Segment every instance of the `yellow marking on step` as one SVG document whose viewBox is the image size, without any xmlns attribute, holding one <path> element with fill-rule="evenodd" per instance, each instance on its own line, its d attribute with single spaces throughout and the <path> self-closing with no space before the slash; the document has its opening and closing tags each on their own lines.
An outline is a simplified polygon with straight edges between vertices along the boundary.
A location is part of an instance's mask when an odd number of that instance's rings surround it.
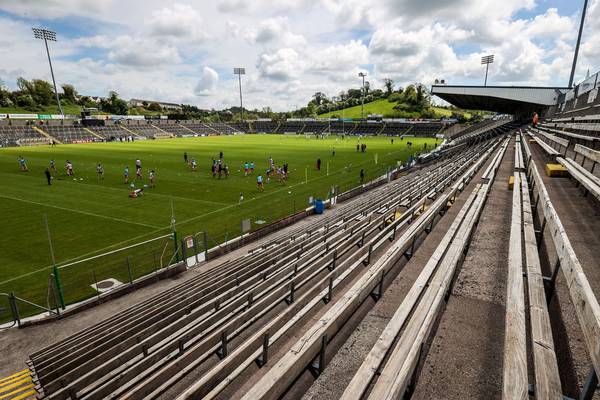
<svg viewBox="0 0 600 400">
<path fill-rule="evenodd" d="M 123 125 L 119 125 L 119 129 L 120 128 L 130 133 L 135 137 L 139 138 L 142 137 L 133 131 L 129 129 Z"/>
<path fill-rule="evenodd" d="M 23 375 L 29 374 L 29 369 L 25 369 L 7 377 L 0 379 L 0 386 L 6 381 L 15 379 L 15 377 Z"/>
<path fill-rule="evenodd" d="M 29 390 L 34 388 L 34 385 L 35 384 L 31 383 L 29 384 L 11 392 L 3 395 L 0 395 L 0 400 L 7 399 L 15 400 L 16 399 L 23 399 L 29 396 L 32 396 L 36 394 L 36 390 Z M 26 390 L 26 391 L 27 392 L 23 393 L 22 392 Z M 13 396 L 17 396 L 18 397 L 13 397 Z"/>
<path fill-rule="evenodd" d="M 90 129 L 86 127 L 83 127 L 83 129 L 94 136 L 103 140 L 106 139 L 102 136 L 101 136 L 98 134 L 94 132 Z"/>
<path fill-rule="evenodd" d="M 11 399 L 12 400 L 21 400 L 25 399 L 29 397 L 33 397 L 36 395 L 36 391 L 35 390 L 31 390 Z"/>
<path fill-rule="evenodd" d="M 0 384 L 0 392 L 1 392 L 3 387 L 10 384 L 29 378 L 30 378 L 30 374 L 21 374 L 23 375 L 16 376 L 8 380 L 6 380 L 1 383 Z"/>
<path fill-rule="evenodd" d="M 5 386 L 0 387 L 0 393 L 3 393 L 16 388 L 20 386 L 22 386 L 32 382 L 31 377 L 27 377 L 27 378 L 20 381 L 15 382 L 11 384 L 3 385 Z"/>
<path fill-rule="evenodd" d="M 57 139 L 53 136 L 49 134 L 42 129 L 36 126 L 31 126 L 32 128 L 33 129 L 44 136 L 54 141 L 59 144 L 62 144 L 62 142 Z"/>
</svg>

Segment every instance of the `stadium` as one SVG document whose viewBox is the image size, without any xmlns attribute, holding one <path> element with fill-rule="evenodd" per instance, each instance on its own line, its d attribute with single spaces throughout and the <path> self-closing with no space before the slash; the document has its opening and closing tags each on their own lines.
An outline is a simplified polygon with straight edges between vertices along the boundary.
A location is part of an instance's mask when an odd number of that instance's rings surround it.
<svg viewBox="0 0 600 400">
<path fill-rule="evenodd" d="M 67 2 L 0 3 L 0 121 L 0 400 L 45 399 L 600 399 L 600 264 L 600 145 L 599 80 L 596 33 L 600 1 L 520 3 L 466 0 L 463 5 L 419 4 L 409 1 L 249 3 L 227 0 L 179 4 Z"/>
</svg>

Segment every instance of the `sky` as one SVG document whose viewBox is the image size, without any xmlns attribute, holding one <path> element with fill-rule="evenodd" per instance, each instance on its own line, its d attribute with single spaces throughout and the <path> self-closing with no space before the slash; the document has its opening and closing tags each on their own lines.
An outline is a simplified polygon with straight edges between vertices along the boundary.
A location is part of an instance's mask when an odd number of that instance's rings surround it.
<svg viewBox="0 0 600 400">
<path fill-rule="evenodd" d="M 51 79 L 43 42 L 33 37 L 31 27 L 45 27 L 57 32 L 58 41 L 49 43 L 57 84 L 70 83 L 83 95 L 105 96 L 113 89 L 124 99 L 136 98 L 197 105 L 206 109 L 222 109 L 239 104 L 238 79 L 233 74 L 233 67 L 244 67 L 247 73 L 242 78 L 244 106 L 250 109 L 269 107 L 275 111 L 291 110 L 304 106 L 317 91 L 336 97 L 342 90 L 361 87 L 358 72 L 366 72 L 371 88 L 382 88 L 384 78 L 392 79 L 400 88 L 417 81 L 430 86 L 436 79 L 445 79 L 448 84 L 482 85 L 485 71 L 479 60 L 483 55 L 495 54 L 495 62 L 490 67 L 488 85 L 524 85 L 567 86 L 583 0 L 207 0 L 164 2 L 152 0 L 0 0 L 0 78 L 8 88 L 15 89 L 17 77 Z M 577 82 L 600 69 L 600 0 L 590 0 L 576 75 Z"/>
</svg>

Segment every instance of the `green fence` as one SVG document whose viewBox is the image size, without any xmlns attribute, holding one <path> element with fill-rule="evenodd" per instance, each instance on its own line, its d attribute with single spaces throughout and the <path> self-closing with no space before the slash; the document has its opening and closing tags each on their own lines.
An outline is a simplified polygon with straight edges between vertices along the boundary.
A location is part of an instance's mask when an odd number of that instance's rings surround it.
<svg viewBox="0 0 600 400">
<path fill-rule="evenodd" d="M 174 234 L 169 234 L 129 246 L 83 259 L 59 265 L 55 268 L 49 267 L 5 281 L 0 283 L 0 293 L 11 293 L 27 302 L 18 301 L 20 318 L 42 313 L 47 309 L 56 309 L 57 305 L 61 308 L 99 295 L 125 285 L 131 285 L 135 279 L 151 274 L 178 261 L 178 253 L 175 249 Z M 5 323 L 13 319 L 6 296 L 0 296 L 0 307 L 9 311 L 0 313 L 0 323 Z"/>
</svg>

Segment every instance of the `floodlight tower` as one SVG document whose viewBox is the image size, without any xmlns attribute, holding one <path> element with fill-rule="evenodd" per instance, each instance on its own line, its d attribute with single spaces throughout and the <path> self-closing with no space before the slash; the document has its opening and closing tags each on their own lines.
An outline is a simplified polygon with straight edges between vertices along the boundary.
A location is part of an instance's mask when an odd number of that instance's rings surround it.
<svg viewBox="0 0 600 400">
<path fill-rule="evenodd" d="M 580 45 L 585 18 L 588 0 L 584 0 L 584 5 L 583 7 L 578 36 L 575 49 L 573 60 L 572 68 L 570 76 L 569 83 L 568 87 L 571 88 L 573 85 L 574 76 L 577 62 Z"/>
<path fill-rule="evenodd" d="M 56 32 L 48 30 L 44 28 L 32 28 L 35 38 L 44 40 L 45 46 L 47 53 L 53 83 L 56 99 L 60 114 L 64 116 L 64 114 L 61 106 L 57 89 L 50 56 L 47 42 L 48 40 L 52 41 L 56 41 Z"/>
<path fill-rule="evenodd" d="M 241 75 L 245 75 L 245 68 L 234 68 L 232 72 L 236 75 L 238 75 L 239 85 L 240 105 L 240 122 L 243 122 L 243 111 L 242 92 L 241 79 Z"/>
<path fill-rule="evenodd" d="M 362 82 L 361 99 L 361 119 L 365 120 L 364 119 L 364 105 L 365 85 L 365 78 L 367 75 L 368 74 L 364 72 L 360 72 L 359 71 L 358 76 L 362 78 Z"/>
<path fill-rule="evenodd" d="M 494 62 L 494 55 L 489 55 L 481 58 L 481 64 L 484 65 L 485 63 L 486 67 L 486 72 L 485 77 L 484 86 L 487 86 L 487 79 L 488 75 L 489 65 L 490 64 Z"/>
</svg>

